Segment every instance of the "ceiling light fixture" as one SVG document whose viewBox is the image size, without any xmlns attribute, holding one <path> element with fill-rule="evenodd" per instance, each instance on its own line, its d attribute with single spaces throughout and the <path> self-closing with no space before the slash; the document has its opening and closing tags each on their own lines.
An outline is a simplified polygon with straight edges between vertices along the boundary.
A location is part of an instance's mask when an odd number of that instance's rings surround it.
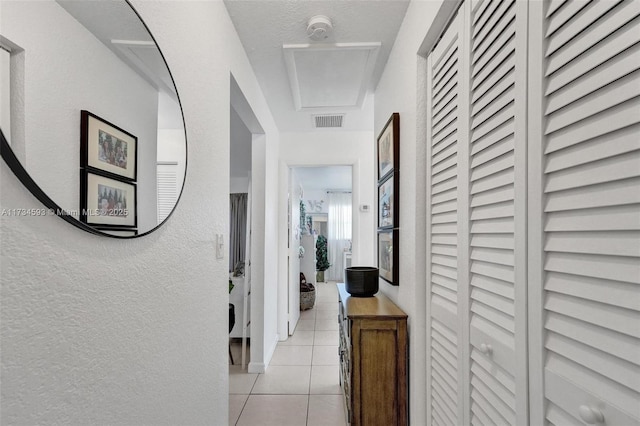
<svg viewBox="0 0 640 426">
<path fill-rule="evenodd" d="M 325 40 L 332 34 L 333 30 L 333 26 L 330 19 L 326 16 L 322 15 L 317 15 L 309 19 L 307 29 L 307 34 L 310 39 L 314 41 L 320 41 Z"/>
</svg>

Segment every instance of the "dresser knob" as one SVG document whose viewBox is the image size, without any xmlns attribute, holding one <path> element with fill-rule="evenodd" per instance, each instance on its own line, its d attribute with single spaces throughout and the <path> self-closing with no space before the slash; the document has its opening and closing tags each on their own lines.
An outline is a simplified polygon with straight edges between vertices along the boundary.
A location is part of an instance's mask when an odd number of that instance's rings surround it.
<svg viewBox="0 0 640 426">
<path fill-rule="evenodd" d="M 581 405 L 579 408 L 579 414 L 581 418 L 585 423 L 590 424 L 596 424 L 604 422 L 604 416 L 602 412 L 598 409 L 594 407 L 585 405 Z"/>
<path fill-rule="evenodd" d="M 492 345 L 483 343 L 483 344 L 480 345 L 480 352 L 487 355 L 492 355 L 493 351 Z"/>
</svg>

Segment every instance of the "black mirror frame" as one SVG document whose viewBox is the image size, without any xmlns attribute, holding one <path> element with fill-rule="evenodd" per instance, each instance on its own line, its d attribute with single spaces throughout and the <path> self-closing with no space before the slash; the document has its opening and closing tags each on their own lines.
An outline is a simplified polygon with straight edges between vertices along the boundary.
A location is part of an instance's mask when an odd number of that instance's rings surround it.
<svg viewBox="0 0 640 426">
<path fill-rule="evenodd" d="M 177 98 L 181 113 L 185 140 L 185 174 L 180 192 L 173 208 L 167 217 L 160 223 L 151 229 L 141 234 L 129 236 L 121 236 L 109 234 L 101 231 L 80 221 L 68 213 L 63 209 L 45 193 L 31 177 L 14 153 L 0 127 L 0 154 L 3 160 L 21 182 L 49 211 L 75 227 L 92 234 L 102 236 L 118 239 L 127 239 L 138 238 L 150 234 L 166 223 L 172 215 L 180 201 L 185 186 L 188 163 L 188 146 L 186 128 L 186 123 L 184 117 L 184 112 L 176 84 L 166 59 L 155 38 L 142 18 L 136 9 L 128 0 L 124 0 L 135 14 L 138 18 L 155 44 L 166 66 L 175 89 Z"/>
</svg>

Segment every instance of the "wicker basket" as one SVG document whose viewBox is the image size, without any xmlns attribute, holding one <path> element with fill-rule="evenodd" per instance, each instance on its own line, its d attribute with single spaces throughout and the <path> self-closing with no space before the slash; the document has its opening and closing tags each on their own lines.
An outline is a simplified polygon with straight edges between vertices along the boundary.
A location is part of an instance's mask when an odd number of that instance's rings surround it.
<svg viewBox="0 0 640 426">
<path fill-rule="evenodd" d="M 300 296 L 300 310 L 307 310 L 313 308 L 314 304 L 315 304 L 316 292 L 314 288 L 313 290 L 309 291 L 301 291 Z"/>
</svg>

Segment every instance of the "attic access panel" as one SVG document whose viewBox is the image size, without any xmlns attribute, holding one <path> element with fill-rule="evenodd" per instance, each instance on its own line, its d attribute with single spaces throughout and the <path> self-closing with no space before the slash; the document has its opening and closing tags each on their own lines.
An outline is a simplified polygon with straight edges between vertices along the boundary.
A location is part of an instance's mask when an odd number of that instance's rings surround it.
<svg viewBox="0 0 640 426">
<path fill-rule="evenodd" d="M 306 110 L 322 108 L 360 108 L 370 85 L 381 42 L 368 43 L 305 44 L 287 45 L 282 45 L 296 110 Z"/>
</svg>

